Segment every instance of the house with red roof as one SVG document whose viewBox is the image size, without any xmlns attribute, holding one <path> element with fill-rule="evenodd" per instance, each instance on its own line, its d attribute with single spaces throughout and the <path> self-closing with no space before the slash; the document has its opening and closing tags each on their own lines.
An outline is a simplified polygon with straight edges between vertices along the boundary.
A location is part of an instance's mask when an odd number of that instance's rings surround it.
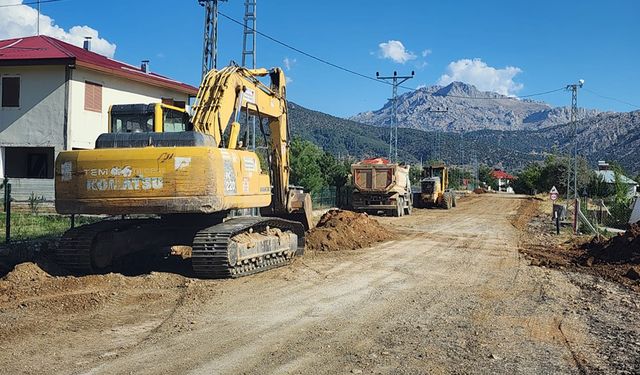
<svg viewBox="0 0 640 375">
<path fill-rule="evenodd" d="M 514 192 L 510 185 L 512 181 L 516 179 L 517 177 L 510 174 L 498 168 L 494 168 L 494 169 L 491 173 L 492 177 L 497 180 L 498 184 L 498 191 L 511 192 Z"/>
<path fill-rule="evenodd" d="M 83 48 L 43 35 L 0 41 L 0 178 L 10 178 L 14 197 L 20 199 L 32 193 L 53 200 L 54 158 L 60 150 L 92 149 L 98 135 L 109 131 L 108 112 L 112 104 L 156 103 L 163 102 L 184 107 L 197 93 L 197 88 L 150 71 L 148 61 L 138 66 L 130 65 L 92 52 L 90 39 L 86 40 Z"/>
</svg>

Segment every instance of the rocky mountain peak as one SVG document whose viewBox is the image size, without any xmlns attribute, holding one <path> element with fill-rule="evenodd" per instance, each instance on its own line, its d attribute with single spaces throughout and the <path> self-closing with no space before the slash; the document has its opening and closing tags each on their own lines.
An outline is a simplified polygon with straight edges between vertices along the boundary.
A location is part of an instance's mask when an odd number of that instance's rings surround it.
<svg viewBox="0 0 640 375">
<path fill-rule="evenodd" d="M 448 85 L 439 89 L 435 91 L 433 95 L 438 96 L 457 96 L 474 97 L 478 97 L 482 96 L 480 91 L 474 86 L 463 82 L 455 81 Z"/>
</svg>

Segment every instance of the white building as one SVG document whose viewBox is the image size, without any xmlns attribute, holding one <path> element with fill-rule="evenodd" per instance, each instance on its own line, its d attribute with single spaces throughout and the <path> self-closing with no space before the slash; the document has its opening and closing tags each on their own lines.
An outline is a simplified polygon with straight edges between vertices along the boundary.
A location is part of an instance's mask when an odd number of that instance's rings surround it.
<svg viewBox="0 0 640 375">
<path fill-rule="evenodd" d="M 604 161 L 598 161 L 598 170 L 596 170 L 596 174 L 601 178 L 603 182 L 612 185 L 615 183 L 615 172 L 611 168 L 609 164 Z M 628 196 L 633 197 L 637 195 L 638 182 L 635 181 L 621 174 L 620 177 L 620 181 L 628 187 Z"/>
<path fill-rule="evenodd" d="M 180 106 L 186 104 L 197 92 L 197 88 L 150 72 L 147 64 L 132 66 L 106 57 L 90 51 L 90 41 L 85 42 L 85 48 L 80 48 L 47 36 L 34 36 L 0 41 L 0 178 L 10 178 L 14 199 L 24 200 L 32 193 L 53 200 L 54 158 L 60 150 L 91 149 L 99 134 L 108 132 L 108 109 L 113 104 L 123 104 L 165 102 Z"/>
</svg>

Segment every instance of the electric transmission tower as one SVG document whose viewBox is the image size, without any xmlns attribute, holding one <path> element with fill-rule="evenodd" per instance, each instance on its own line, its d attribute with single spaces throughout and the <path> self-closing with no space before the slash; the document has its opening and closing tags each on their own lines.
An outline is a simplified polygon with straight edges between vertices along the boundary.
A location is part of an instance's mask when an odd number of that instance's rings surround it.
<svg viewBox="0 0 640 375">
<path fill-rule="evenodd" d="M 578 198 L 577 183 L 577 117 L 578 113 L 577 100 L 578 89 L 582 87 L 585 81 L 581 80 L 576 84 L 571 84 L 566 86 L 567 90 L 571 91 L 572 95 L 570 118 L 572 138 L 570 154 L 567 177 L 567 201 L 574 199 Z"/>
<path fill-rule="evenodd" d="M 398 86 L 410 79 L 414 77 L 414 71 L 412 71 L 410 76 L 398 76 L 396 71 L 394 71 L 392 76 L 383 77 L 379 75 L 379 72 L 376 72 L 376 78 L 393 82 L 392 83 L 392 115 L 390 131 L 389 148 L 389 160 L 396 163 L 398 162 L 398 137 L 397 114 L 397 90 Z"/>
<path fill-rule="evenodd" d="M 568 211 L 569 200 L 572 199 L 577 202 L 578 196 L 577 182 L 578 166 L 578 153 L 577 130 L 577 120 L 578 112 L 577 101 L 578 89 L 583 87 L 585 81 L 581 79 L 575 84 L 570 84 L 566 86 L 567 90 L 571 91 L 572 97 L 570 117 L 572 136 L 572 140 L 570 154 L 567 172 L 567 200 L 566 207 Z M 578 205 L 576 204 L 576 211 L 574 214 L 574 232 L 575 232 L 579 214 L 577 211 Z"/>
<path fill-rule="evenodd" d="M 256 6 L 257 0 L 245 0 L 244 30 L 243 37 L 242 66 L 256 69 Z M 251 132 L 251 140 L 250 149 L 254 150 L 256 146 L 256 120 L 255 116 L 250 116 Z"/>
<path fill-rule="evenodd" d="M 256 6 L 257 0 L 245 0 L 244 30 L 243 37 L 242 66 L 254 68 L 256 67 Z"/>
<path fill-rule="evenodd" d="M 432 158 L 436 161 L 441 161 L 442 138 L 440 134 L 439 130 L 435 129 L 435 138 L 433 146 L 434 153 L 433 151 Z M 429 113 L 448 113 L 448 107 L 429 107 L 428 110 Z"/>
<path fill-rule="evenodd" d="M 198 3 L 205 8 L 204 34 L 203 41 L 202 77 L 202 78 L 211 70 L 217 68 L 217 40 L 218 34 L 217 30 L 218 22 L 218 1 L 228 1 L 226 0 L 198 0 Z"/>
</svg>

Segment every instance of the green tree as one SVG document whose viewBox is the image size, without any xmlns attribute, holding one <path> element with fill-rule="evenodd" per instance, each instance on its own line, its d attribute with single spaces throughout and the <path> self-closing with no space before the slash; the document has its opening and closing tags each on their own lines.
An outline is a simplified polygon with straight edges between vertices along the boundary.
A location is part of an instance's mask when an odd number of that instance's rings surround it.
<svg viewBox="0 0 640 375">
<path fill-rule="evenodd" d="M 422 170 L 421 165 L 418 164 L 410 166 L 409 175 L 412 186 L 418 186 L 420 185 L 420 181 L 422 178 Z"/>
<path fill-rule="evenodd" d="M 540 191 L 541 181 L 542 168 L 539 163 L 530 163 L 516 176 L 518 177 L 513 183 L 513 187 L 515 192 L 520 193 L 531 194 L 535 194 Z"/>
<path fill-rule="evenodd" d="M 612 189 L 610 185 L 605 182 L 603 177 L 595 173 L 591 177 L 589 182 L 587 186 L 587 190 L 589 197 L 594 198 L 604 198 L 612 195 Z"/>
<path fill-rule="evenodd" d="M 463 170 L 459 168 L 449 168 L 449 188 L 457 190 L 463 188 L 463 183 L 462 185 L 464 179 L 471 180 L 472 178 L 471 172 Z"/>
<path fill-rule="evenodd" d="M 614 165 L 613 168 L 614 173 L 613 192 L 612 201 L 610 210 L 612 218 L 612 225 L 613 225 L 619 228 L 624 228 L 629 220 L 631 213 L 631 209 L 630 204 L 631 198 L 629 195 L 629 185 L 623 180 L 624 172 L 620 166 Z"/>
<path fill-rule="evenodd" d="M 291 166 L 291 183 L 303 187 L 313 195 L 322 189 L 326 184 L 325 176 L 321 168 L 320 163 L 323 153 L 319 147 L 308 141 L 297 139 L 293 139 L 290 150 Z"/>
<path fill-rule="evenodd" d="M 561 195 L 565 195 L 567 191 L 569 164 L 573 160 L 566 157 L 561 157 L 550 154 L 546 159 L 540 173 L 540 177 L 537 189 L 539 191 L 549 191 L 554 185 L 558 189 Z M 588 186 L 595 172 L 589 166 L 587 160 L 583 158 L 578 159 L 577 187 L 579 195 Z M 570 181 L 572 187 L 574 181 Z"/>
<path fill-rule="evenodd" d="M 483 183 L 487 185 L 492 187 L 492 189 L 497 190 L 497 180 L 493 177 L 492 173 L 494 169 L 486 165 L 480 165 L 478 170 L 479 180 L 481 184 Z"/>
</svg>

